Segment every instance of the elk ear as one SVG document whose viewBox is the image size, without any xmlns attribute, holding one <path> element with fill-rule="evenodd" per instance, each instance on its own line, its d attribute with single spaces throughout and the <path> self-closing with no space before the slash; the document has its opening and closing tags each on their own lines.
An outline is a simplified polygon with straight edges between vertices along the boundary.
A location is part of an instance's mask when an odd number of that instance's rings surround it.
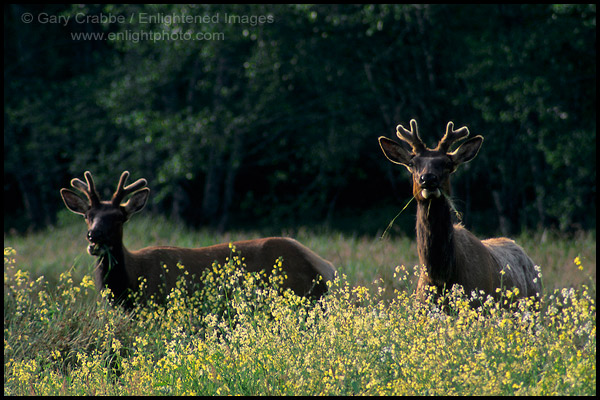
<svg viewBox="0 0 600 400">
<path fill-rule="evenodd" d="M 483 137 L 479 135 L 472 138 L 465 142 L 453 152 L 447 154 L 452 160 L 457 167 L 460 164 L 465 163 L 473 159 L 478 153 L 482 145 L 483 141 Z"/>
<path fill-rule="evenodd" d="M 131 197 L 126 203 L 121 205 L 125 211 L 127 218 L 128 218 L 133 214 L 142 210 L 146 203 L 149 196 L 150 190 L 149 188 L 144 188 L 134 193 Z"/>
<path fill-rule="evenodd" d="M 80 197 L 72 191 L 68 189 L 60 189 L 60 193 L 64 203 L 68 209 L 74 213 L 84 215 L 90 209 L 90 204 L 85 200 Z"/>
<path fill-rule="evenodd" d="M 378 138 L 381 149 L 388 160 L 394 163 L 404 165 L 410 172 L 410 169 L 408 165 L 413 156 L 412 152 L 403 147 L 402 145 L 386 137 L 382 136 Z"/>
</svg>

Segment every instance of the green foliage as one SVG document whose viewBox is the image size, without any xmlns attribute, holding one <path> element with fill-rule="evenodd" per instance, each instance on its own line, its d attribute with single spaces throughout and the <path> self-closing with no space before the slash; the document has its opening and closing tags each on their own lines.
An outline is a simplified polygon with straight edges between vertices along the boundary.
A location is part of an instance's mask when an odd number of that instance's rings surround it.
<svg viewBox="0 0 600 400">
<path fill-rule="evenodd" d="M 516 303 L 511 310 L 489 302 L 483 310 L 466 308 L 469 299 L 453 295 L 440 300 L 453 307 L 447 315 L 432 305 L 424 308 L 414 303 L 418 261 L 415 243 L 391 228 L 386 240 L 334 232 L 315 233 L 302 229 L 292 235 L 336 265 L 343 275 L 319 304 L 312 306 L 300 297 L 271 290 L 275 284 L 239 268 L 243 261 L 236 252 L 204 273 L 205 285 L 200 291 L 181 280 L 164 301 L 139 308 L 130 314 L 108 305 L 107 292 L 101 297 L 92 286 L 93 258 L 85 253 L 85 229 L 80 217 L 65 210 L 59 217 L 58 227 L 25 236 L 6 235 L 4 282 L 5 394 L 95 395 L 235 394 L 246 395 L 291 394 L 568 394 L 596 394 L 596 284 L 596 237 L 592 232 L 572 240 L 550 234 L 522 235 L 516 239 L 542 268 L 545 291 L 540 310 L 530 310 L 525 303 Z M 230 232 L 218 235 L 208 230 L 194 231 L 165 218 L 140 216 L 127 223 L 124 240 L 132 250 L 156 243 L 192 247 L 264 236 L 258 232 Z M 502 300 L 512 301 L 508 291 Z"/>
<path fill-rule="evenodd" d="M 131 317 L 110 307 L 104 296 L 96 301 L 96 292 L 92 278 L 87 274 L 76 285 L 70 271 L 61 273 L 57 285 L 51 285 L 42 277 L 31 279 L 29 273 L 16 267 L 15 259 L 16 251 L 11 248 L 4 248 L 4 279 L 6 286 L 4 294 L 4 323 L 5 355 L 6 360 L 20 360 L 29 359 L 41 369 L 47 369 L 66 374 L 87 364 L 81 360 L 83 355 L 92 356 L 108 370 L 114 369 L 114 359 L 118 354 L 113 351 L 114 344 L 122 341 L 133 327 Z"/>
<path fill-rule="evenodd" d="M 200 279 L 201 285 L 191 283 L 191 278 L 184 265 L 178 264 L 177 268 L 181 269 L 183 273 L 170 293 L 165 293 L 164 298 L 138 299 L 137 303 L 144 305 L 136 313 L 136 317 L 159 332 L 168 331 L 173 324 L 189 334 L 196 334 L 202 337 L 214 334 L 206 321 L 214 319 L 228 328 L 232 328 L 249 315 L 268 317 L 273 307 L 272 301 L 280 295 L 299 306 L 309 306 L 308 300 L 294 295 L 292 291 L 283 290 L 283 281 L 288 277 L 282 272 L 283 264 L 281 259 L 275 261 L 271 271 L 247 272 L 243 256 L 230 243 L 231 253 L 222 265 L 215 260 L 211 267 L 203 271 Z M 144 288 L 145 282 L 140 282 L 140 289 Z"/>
<path fill-rule="evenodd" d="M 448 395 L 596 395 L 596 305 L 587 287 L 557 290 L 544 296 L 541 308 L 532 310 L 525 299 L 507 310 L 498 303 L 488 302 L 483 310 L 470 308 L 465 297 L 453 292 L 448 299 L 454 312 L 443 314 L 434 304 L 420 305 L 408 291 L 396 291 L 391 299 L 383 300 L 381 290 L 350 286 L 344 277 L 336 281 L 329 292 L 316 306 L 306 307 L 303 300 L 290 293 L 263 290 L 258 280 L 241 282 L 229 273 L 240 270 L 235 255 L 224 265 L 215 265 L 207 293 L 199 296 L 218 307 L 224 306 L 233 312 L 221 318 L 211 312 L 203 315 L 181 285 L 173 289 L 166 304 L 137 309 L 133 315 L 108 307 L 103 297 L 97 301 L 89 298 L 91 280 L 88 275 L 77 284 L 69 274 L 62 274 L 57 288 L 32 279 L 14 262 L 15 250 L 5 249 L 4 395 L 402 395 L 437 394 Z M 408 281 L 412 272 L 399 266 L 393 279 Z M 201 332 L 191 329 L 190 321 L 200 322 Z M 575 266 L 582 267 L 581 259 L 575 259 Z M 73 340 L 61 339 L 68 333 Z"/>
<path fill-rule="evenodd" d="M 5 230 L 35 228 L 55 223 L 56 210 L 62 207 L 57 191 L 88 168 L 107 189 L 124 169 L 148 179 L 154 194 L 151 199 L 153 209 L 192 223 L 224 228 L 233 220 L 246 224 L 262 219 L 288 224 L 311 221 L 331 223 L 354 211 L 402 202 L 410 193 L 408 177 L 386 162 L 375 142 L 379 135 L 393 136 L 395 126 L 416 117 L 426 143 L 438 140 L 448 119 L 487 138 L 477 160 L 459 171 L 454 182 L 457 197 L 466 203 L 466 217 L 484 231 L 547 227 L 569 230 L 595 227 L 595 142 L 596 122 L 595 5 L 173 5 L 5 5 L 5 17 L 5 134 L 4 167 Z M 204 40 L 151 40 L 142 34 L 201 35 Z M 75 16 L 98 17 L 104 15 L 127 17 L 119 23 L 76 22 Z M 40 23 L 36 18 L 42 15 L 71 17 L 69 24 Z M 164 16 L 212 17 L 210 22 L 171 21 Z M 108 40 L 84 40 L 73 35 L 99 34 Z M 35 17 L 33 23 L 23 23 L 26 12 Z M 230 22 L 225 16 L 248 17 Z M 152 21 L 140 17 L 163 16 Z"/>
</svg>

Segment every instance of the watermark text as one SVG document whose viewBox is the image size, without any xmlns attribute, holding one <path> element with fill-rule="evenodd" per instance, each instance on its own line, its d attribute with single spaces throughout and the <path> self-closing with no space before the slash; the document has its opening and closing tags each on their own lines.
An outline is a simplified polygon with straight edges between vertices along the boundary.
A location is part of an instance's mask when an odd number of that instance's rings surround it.
<svg viewBox="0 0 600 400">
<path fill-rule="evenodd" d="M 116 32 L 71 32 L 71 39 L 78 41 L 130 41 L 134 42 L 147 41 L 164 41 L 225 40 L 225 33 L 217 30 L 219 26 L 228 25 L 238 25 L 245 28 L 243 34 L 248 35 L 247 28 L 274 23 L 276 18 L 271 14 L 261 15 L 245 15 L 225 13 L 217 13 L 201 15 L 196 15 L 181 13 L 153 13 L 139 12 L 126 15 L 109 13 L 89 14 L 81 12 L 74 14 L 54 14 L 43 12 L 37 14 L 26 12 L 21 15 L 21 21 L 26 24 L 54 24 L 64 26 L 78 24 L 123 25 L 122 29 Z"/>
</svg>

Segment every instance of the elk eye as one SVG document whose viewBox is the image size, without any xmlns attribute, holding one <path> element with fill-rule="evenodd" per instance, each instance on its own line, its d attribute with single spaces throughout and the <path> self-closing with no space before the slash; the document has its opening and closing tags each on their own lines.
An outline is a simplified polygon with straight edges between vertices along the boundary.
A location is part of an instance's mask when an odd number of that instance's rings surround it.
<svg viewBox="0 0 600 400">
<path fill-rule="evenodd" d="M 85 215 L 86 222 L 87 221 L 92 221 L 95 217 L 96 213 L 92 212 L 93 211 L 88 211 Z"/>
</svg>

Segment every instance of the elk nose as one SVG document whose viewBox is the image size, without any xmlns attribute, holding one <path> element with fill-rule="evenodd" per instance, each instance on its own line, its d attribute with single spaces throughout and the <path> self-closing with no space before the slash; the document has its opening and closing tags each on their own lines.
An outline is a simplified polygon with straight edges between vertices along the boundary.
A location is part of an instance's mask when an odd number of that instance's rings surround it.
<svg viewBox="0 0 600 400">
<path fill-rule="evenodd" d="M 427 173 L 422 175 L 421 175 L 419 179 L 419 182 L 422 187 L 431 188 L 435 188 L 439 186 L 439 180 L 437 175 L 431 173 Z"/>
<path fill-rule="evenodd" d="M 93 230 L 89 230 L 87 233 L 87 238 L 90 242 L 94 243 L 98 240 L 99 236 L 98 232 Z"/>
</svg>

